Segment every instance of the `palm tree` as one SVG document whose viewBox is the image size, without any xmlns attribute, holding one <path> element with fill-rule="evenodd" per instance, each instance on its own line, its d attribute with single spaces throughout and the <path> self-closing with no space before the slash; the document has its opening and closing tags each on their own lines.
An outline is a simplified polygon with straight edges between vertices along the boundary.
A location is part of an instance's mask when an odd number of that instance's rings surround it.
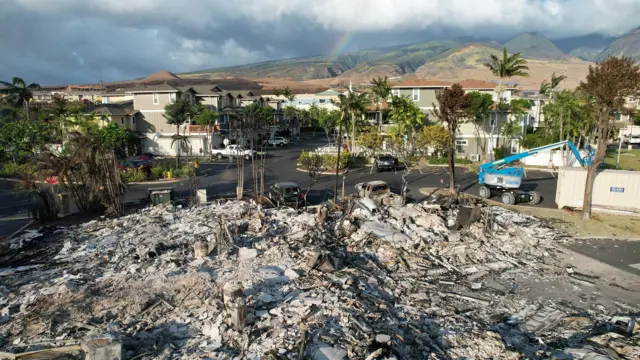
<svg viewBox="0 0 640 360">
<path fill-rule="evenodd" d="M 339 94 L 337 100 L 331 100 L 332 104 L 338 107 L 340 113 L 340 117 L 337 123 L 338 131 L 338 151 L 337 155 L 335 180 L 334 189 L 334 203 L 338 202 L 337 201 L 337 194 L 339 178 L 339 170 L 341 153 L 342 145 L 342 133 L 343 121 L 345 117 L 349 111 L 349 97 L 343 94 Z"/>
<path fill-rule="evenodd" d="M 529 70 L 526 60 L 522 58 L 521 53 L 517 53 L 509 56 L 505 46 L 503 49 L 503 54 L 502 59 L 492 53 L 490 57 L 490 62 L 484 64 L 487 68 L 491 70 L 493 74 L 501 79 L 501 81 L 505 78 L 510 78 L 516 76 L 529 77 L 527 70 Z"/>
<path fill-rule="evenodd" d="M 38 90 L 41 88 L 39 84 L 33 83 L 27 85 L 23 79 L 18 77 L 14 77 L 11 83 L 3 81 L 0 81 L 0 85 L 4 86 L 0 90 L 0 94 L 6 94 L 10 102 L 19 107 L 24 107 L 27 119 L 29 119 L 29 103 L 33 98 L 33 90 Z"/>
<path fill-rule="evenodd" d="M 370 102 L 369 98 L 369 94 L 365 93 L 356 93 L 355 91 L 349 90 L 346 97 L 347 105 L 348 108 L 347 111 L 351 116 L 352 139 L 351 140 L 351 152 L 355 152 L 355 130 L 356 126 L 357 118 L 361 118 Z"/>
<path fill-rule="evenodd" d="M 376 103 L 376 107 L 378 119 L 379 131 L 381 131 L 382 121 L 382 114 L 381 109 L 383 101 L 388 101 L 392 91 L 391 87 L 388 81 L 388 77 L 386 75 L 384 78 L 380 77 L 372 80 L 373 86 L 372 91 L 373 99 Z"/>
<path fill-rule="evenodd" d="M 183 135 L 180 135 L 180 127 L 196 115 L 197 110 L 193 104 L 186 98 L 181 98 L 171 103 L 170 103 L 165 106 L 165 112 L 163 115 L 167 121 L 167 123 L 176 126 L 176 132 L 173 136 L 171 147 L 177 142 L 178 144 L 176 158 L 176 167 L 179 167 L 180 163 L 180 149 L 189 147 L 189 142 L 187 137 Z"/>
<path fill-rule="evenodd" d="M 510 78 L 516 76 L 525 77 L 529 77 L 528 71 L 527 61 L 523 59 L 521 53 L 516 53 L 512 55 L 508 54 L 506 47 L 504 47 L 503 50 L 502 59 L 492 53 L 490 57 L 490 62 L 484 64 L 494 75 L 500 78 L 499 86 L 497 90 L 499 97 L 499 103 L 503 103 L 502 88 L 503 80 L 506 78 Z M 498 107 L 498 109 L 506 107 Z M 495 125 L 499 128 L 499 124 Z"/>
<path fill-rule="evenodd" d="M 557 89 L 560 83 L 567 78 L 565 75 L 556 76 L 555 71 L 551 77 L 551 81 L 544 80 L 541 84 L 540 89 L 540 93 L 548 96 L 551 103 L 553 100 L 553 94 Z"/>
</svg>

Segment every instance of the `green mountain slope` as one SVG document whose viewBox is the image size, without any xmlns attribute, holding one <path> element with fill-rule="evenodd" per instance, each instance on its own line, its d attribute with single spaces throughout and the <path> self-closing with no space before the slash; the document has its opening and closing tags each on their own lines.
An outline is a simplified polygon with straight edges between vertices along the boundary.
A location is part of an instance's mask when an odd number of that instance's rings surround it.
<svg viewBox="0 0 640 360">
<path fill-rule="evenodd" d="M 437 56 L 449 50 L 459 48 L 461 44 L 453 40 L 446 40 L 414 44 L 403 46 L 398 46 L 367 50 L 344 54 L 337 57 L 327 55 L 311 57 L 279 60 L 246 65 L 221 68 L 199 71 L 194 73 L 210 73 L 214 75 L 239 75 L 247 77 L 271 77 L 290 78 L 294 80 L 307 80 L 332 77 L 338 76 L 350 70 L 384 66 L 390 66 L 395 69 L 396 73 L 402 74 L 413 73 L 416 69 Z"/>
<path fill-rule="evenodd" d="M 504 45 L 511 53 L 522 53 L 523 56 L 532 58 L 543 59 L 559 59 L 565 56 L 564 52 L 555 46 L 549 39 L 538 33 L 525 33 L 518 36 L 505 44 Z"/>
<path fill-rule="evenodd" d="M 640 61 L 640 28 L 635 28 L 637 29 L 632 30 L 619 38 L 614 42 L 607 48 L 598 56 L 597 60 L 604 60 L 610 56 L 625 56 L 633 58 L 637 61 Z"/>
</svg>

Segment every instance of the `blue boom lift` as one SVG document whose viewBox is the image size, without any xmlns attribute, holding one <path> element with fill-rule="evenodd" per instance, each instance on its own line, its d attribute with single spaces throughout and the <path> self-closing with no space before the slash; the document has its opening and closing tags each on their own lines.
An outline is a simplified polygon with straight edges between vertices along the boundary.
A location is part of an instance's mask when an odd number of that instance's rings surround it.
<svg viewBox="0 0 640 360">
<path fill-rule="evenodd" d="M 582 158 L 576 146 L 570 141 L 568 140 L 536 148 L 520 153 L 508 156 L 502 159 L 492 162 L 481 164 L 479 170 L 479 183 L 481 186 L 479 190 L 479 196 L 483 198 L 490 198 L 495 192 L 500 192 L 503 203 L 509 205 L 526 202 L 533 205 L 538 204 L 541 200 L 540 196 L 537 192 L 533 191 L 524 192 L 519 190 L 521 186 L 524 175 L 524 169 L 521 167 L 506 167 L 506 165 L 543 151 L 558 148 L 567 145 L 582 167 L 588 166 L 592 163 L 595 151 L 591 146 L 586 145 L 587 156 Z"/>
</svg>

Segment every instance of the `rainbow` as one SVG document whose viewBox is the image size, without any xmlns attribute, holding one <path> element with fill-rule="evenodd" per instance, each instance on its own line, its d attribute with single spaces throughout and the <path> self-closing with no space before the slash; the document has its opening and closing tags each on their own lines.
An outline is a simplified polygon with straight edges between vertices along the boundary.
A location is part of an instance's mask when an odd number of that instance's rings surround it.
<svg viewBox="0 0 640 360">
<path fill-rule="evenodd" d="M 352 33 L 351 32 L 347 32 L 339 36 L 336 42 L 331 49 L 332 50 L 328 53 L 331 55 L 332 60 L 338 59 L 336 58 L 341 55 L 350 41 L 352 37 Z"/>
</svg>

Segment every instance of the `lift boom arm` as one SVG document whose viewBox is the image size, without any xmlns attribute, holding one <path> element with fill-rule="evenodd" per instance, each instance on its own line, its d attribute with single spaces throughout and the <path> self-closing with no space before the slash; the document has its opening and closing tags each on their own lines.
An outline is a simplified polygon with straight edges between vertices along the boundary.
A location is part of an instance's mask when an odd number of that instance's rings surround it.
<svg viewBox="0 0 640 360">
<path fill-rule="evenodd" d="M 590 165 L 592 161 L 592 154 L 589 150 L 587 155 L 583 160 L 576 146 L 570 140 L 566 140 L 560 142 L 539 147 L 520 153 L 509 156 L 499 160 L 479 165 L 481 170 L 487 170 L 510 164 L 521 159 L 531 156 L 543 151 L 559 148 L 566 144 L 570 149 L 575 157 L 582 167 Z"/>
</svg>

